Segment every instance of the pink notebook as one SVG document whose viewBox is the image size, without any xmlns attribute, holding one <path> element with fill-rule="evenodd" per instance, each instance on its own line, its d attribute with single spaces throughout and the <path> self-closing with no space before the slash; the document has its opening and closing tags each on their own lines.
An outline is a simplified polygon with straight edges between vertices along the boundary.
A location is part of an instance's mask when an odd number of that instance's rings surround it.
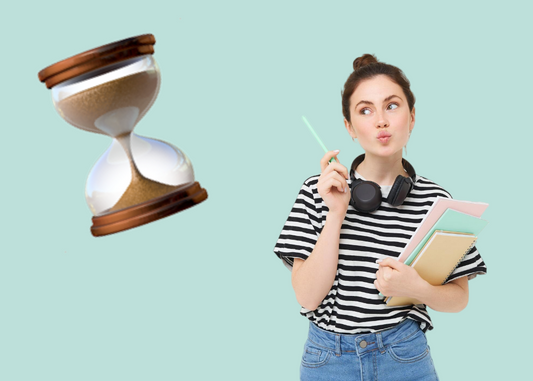
<svg viewBox="0 0 533 381">
<path fill-rule="evenodd" d="M 448 208 L 480 218 L 488 205 L 487 203 L 464 201 L 456 200 L 437 196 L 437 198 L 408 243 L 398 258 L 399 261 L 403 262 L 405 261 L 442 215 Z"/>
</svg>

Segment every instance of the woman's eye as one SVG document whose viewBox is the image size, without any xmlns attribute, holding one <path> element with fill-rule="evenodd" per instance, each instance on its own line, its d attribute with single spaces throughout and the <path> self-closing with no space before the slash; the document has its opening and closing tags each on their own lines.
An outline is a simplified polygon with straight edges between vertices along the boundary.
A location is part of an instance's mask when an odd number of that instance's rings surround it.
<svg viewBox="0 0 533 381">
<path fill-rule="evenodd" d="M 395 103 L 391 103 L 390 105 L 389 103 L 388 109 L 391 110 L 396 108 L 399 106 Z"/>
<path fill-rule="evenodd" d="M 360 113 L 364 115 L 366 115 L 370 114 L 370 109 L 366 108 L 364 108 L 360 110 Z"/>
</svg>

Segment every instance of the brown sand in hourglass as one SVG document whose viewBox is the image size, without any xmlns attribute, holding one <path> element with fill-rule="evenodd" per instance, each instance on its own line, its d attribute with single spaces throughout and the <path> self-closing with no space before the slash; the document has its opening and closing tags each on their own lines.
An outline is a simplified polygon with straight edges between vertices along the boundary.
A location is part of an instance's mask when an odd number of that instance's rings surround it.
<svg viewBox="0 0 533 381">
<path fill-rule="evenodd" d="M 117 109 L 125 107 L 137 107 L 139 110 L 139 115 L 135 123 L 142 118 L 147 111 L 153 100 L 158 86 L 157 72 L 141 72 L 135 74 L 120 78 L 80 92 L 66 98 L 57 103 L 56 107 L 60 113 L 68 122 L 81 129 L 102 134 L 107 134 L 95 127 L 95 122 L 100 116 Z"/>
<path fill-rule="evenodd" d="M 158 82 L 157 74 L 153 72 L 141 72 L 132 75 L 120 78 L 80 92 L 60 101 L 56 107 L 68 122 L 81 129 L 97 133 L 106 134 L 95 126 L 96 119 L 109 112 L 125 107 L 136 107 L 140 110 L 139 115 L 135 123 L 145 114 L 151 104 L 157 90 Z M 103 213 L 113 212 L 159 197 L 176 190 L 179 186 L 166 185 L 146 178 L 140 173 L 133 160 L 130 147 L 130 133 L 116 137 L 128 156 L 132 173 L 132 181 L 117 203 Z"/>
<path fill-rule="evenodd" d="M 140 173 L 133 160 L 130 148 L 130 133 L 116 138 L 120 143 L 127 154 L 129 159 L 132 172 L 132 180 L 128 187 L 119 200 L 113 207 L 105 212 L 112 212 L 120 210 L 130 206 L 139 204 L 146 201 L 159 197 L 176 190 L 179 186 L 166 185 L 146 178 Z"/>
</svg>

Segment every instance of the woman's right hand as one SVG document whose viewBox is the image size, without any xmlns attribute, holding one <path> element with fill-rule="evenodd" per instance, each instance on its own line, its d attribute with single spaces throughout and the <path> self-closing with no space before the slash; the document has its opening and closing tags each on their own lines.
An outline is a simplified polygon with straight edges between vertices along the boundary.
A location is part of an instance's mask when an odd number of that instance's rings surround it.
<svg viewBox="0 0 533 381">
<path fill-rule="evenodd" d="M 320 195 L 329 209 L 329 213 L 341 215 L 344 219 L 350 200 L 350 188 L 345 180 L 349 179 L 348 171 L 346 167 L 340 164 L 336 156 L 340 152 L 338 151 L 328 151 L 320 161 L 321 167 L 321 174 L 318 180 L 317 188 Z M 333 156 L 338 161 L 329 163 L 329 162 Z"/>
</svg>

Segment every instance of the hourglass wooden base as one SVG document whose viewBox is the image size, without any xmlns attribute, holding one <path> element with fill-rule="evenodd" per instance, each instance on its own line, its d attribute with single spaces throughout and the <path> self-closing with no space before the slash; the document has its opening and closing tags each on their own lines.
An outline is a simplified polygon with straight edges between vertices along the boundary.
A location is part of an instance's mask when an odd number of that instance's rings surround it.
<svg viewBox="0 0 533 381">
<path fill-rule="evenodd" d="M 187 184 L 168 194 L 116 212 L 100 216 L 96 216 L 92 218 L 93 224 L 91 228 L 91 233 L 95 236 L 103 236 L 119 232 L 140 226 L 163 218 L 179 212 L 198 204 L 207 199 L 207 191 L 197 182 Z"/>
</svg>

